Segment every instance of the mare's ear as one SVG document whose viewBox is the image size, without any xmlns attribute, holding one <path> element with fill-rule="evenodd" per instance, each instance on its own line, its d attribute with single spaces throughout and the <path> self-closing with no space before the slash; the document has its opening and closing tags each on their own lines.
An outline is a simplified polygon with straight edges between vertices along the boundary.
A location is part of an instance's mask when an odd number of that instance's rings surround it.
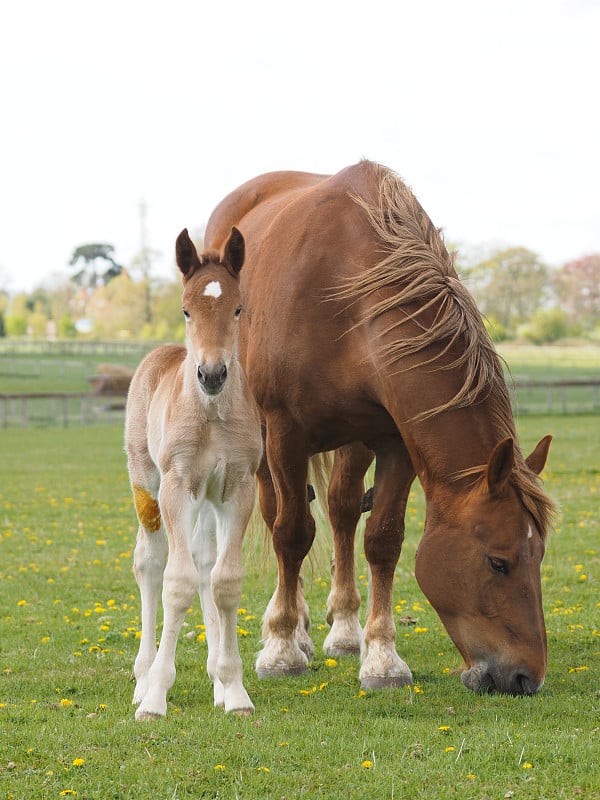
<svg viewBox="0 0 600 800">
<path fill-rule="evenodd" d="M 514 465 L 514 446 L 513 439 L 509 437 L 498 443 L 490 455 L 487 466 L 486 474 L 488 490 L 491 496 L 498 496 L 503 491 L 507 484 L 511 475 Z"/>
<path fill-rule="evenodd" d="M 195 268 L 200 266 L 201 262 L 198 257 L 196 249 L 189 235 L 187 228 L 184 228 L 176 239 L 176 262 L 184 277 L 188 277 Z"/>
<path fill-rule="evenodd" d="M 231 268 L 234 274 L 238 274 L 242 267 L 245 256 L 245 241 L 241 232 L 235 227 L 233 227 L 229 238 L 225 246 L 223 261 L 224 264 Z"/>
<path fill-rule="evenodd" d="M 552 435 L 548 435 L 541 439 L 532 452 L 525 460 L 530 469 L 538 475 L 540 475 L 546 463 L 552 438 Z"/>
</svg>

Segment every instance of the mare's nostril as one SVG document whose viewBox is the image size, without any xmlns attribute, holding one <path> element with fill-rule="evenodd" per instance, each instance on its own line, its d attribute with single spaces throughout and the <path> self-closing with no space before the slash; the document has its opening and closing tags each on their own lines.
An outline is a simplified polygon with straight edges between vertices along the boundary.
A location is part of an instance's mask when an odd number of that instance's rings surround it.
<svg viewBox="0 0 600 800">
<path fill-rule="evenodd" d="M 227 377 L 227 369 L 226 365 L 223 365 L 222 369 L 219 376 L 221 383 L 224 383 Z"/>
<path fill-rule="evenodd" d="M 206 383 L 206 374 L 203 370 L 201 366 L 199 366 L 197 370 L 197 374 L 200 384 L 204 386 Z"/>
<path fill-rule="evenodd" d="M 533 695 L 536 690 L 532 679 L 530 675 L 527 671 L 520 671 L 515 676 L 513 683 L 513 693 L 520 695 Z"/>
</svg>

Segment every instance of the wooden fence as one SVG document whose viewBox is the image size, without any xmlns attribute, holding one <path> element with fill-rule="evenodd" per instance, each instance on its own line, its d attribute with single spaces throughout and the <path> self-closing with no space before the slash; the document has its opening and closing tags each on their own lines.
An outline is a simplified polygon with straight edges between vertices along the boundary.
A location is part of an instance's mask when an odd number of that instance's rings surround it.
<svg viewBox="0 0 600 800">
<path fill-rule="evenodd" d="M 0 426 L 4 428 L 17 426 L 26 427 L 46 427 L 60 425 L 67 427 L 73 425 L 88 425 L 101 423 L 122 422 L 124 418 L 125 397 L 123 393 L 105 393 L 101 395 L 91 392 L 70 392 L 61 393 L 0 394 Z"/>
<path fill-rule="evenodd" d="M 65 426 L 98 424 L 115 422 L 121 424 L 124 418 L 125 391 L 113 392 L 103 390 L 101 394 L 97 392 L 0 394 L 0 426 L 4 428 L 20 426 L 45 427 L 59 425 Z M 532 413 L 543 414 L 600 413 L 600 379 L 538 380 L 519 378 L 510 387 L 514 408 L 521 415 Z"/>
</svg>

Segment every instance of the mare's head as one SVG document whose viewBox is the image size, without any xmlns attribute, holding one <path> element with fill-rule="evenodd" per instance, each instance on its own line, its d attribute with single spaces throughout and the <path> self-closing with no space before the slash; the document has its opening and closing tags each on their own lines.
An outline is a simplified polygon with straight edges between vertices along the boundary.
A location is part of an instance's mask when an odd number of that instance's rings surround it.
<svg viewBox="0 0 600 800">
<path fill-rule="evenodd" d="M 542 607 L 540 570 L 551 504 L 539 487 L 537 477 L 544 467 L 551 440 L 550 436 L 543 438 L 525 461 L 515 453 L 512 437 L 501 441 L 493 450 L 470 492 L 459 491 L 451 485 L 437 489 L 428 508 L 425 532 L 417 553 L 416 576 L 423 591 L 437 612 L 464 659 L 466 667 L 462 675 L 463 684 L 474 691 L 501 692 L 516 695 L 536 693 L 543 685 L 547 662 L 546 634 Z"/>
<path fill-rule="evenodd" d="M 182 309 L 186 322 L 186 337 L 188 350 L 195 362 L 199 384 L 204 393 L 209 396 L 218 395 L 224 387 L 232 360 L 236 356 L 237 322 L 241 312 L 241 298 L 239 284 L 239 273 L 244 262 L 245 244 L 241 232 L 234 227 L 224 249 L 223 255 L 212 251 L 199 255 L 185 228 L 179 235 L 176 242 L 176 260 L 183 277 Z"/>
</svg>

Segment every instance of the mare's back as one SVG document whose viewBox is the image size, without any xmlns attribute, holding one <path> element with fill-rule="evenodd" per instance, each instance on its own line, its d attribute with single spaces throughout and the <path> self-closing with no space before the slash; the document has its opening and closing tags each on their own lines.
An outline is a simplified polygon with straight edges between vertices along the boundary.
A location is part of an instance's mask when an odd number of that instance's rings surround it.
<svg viewBox="0 0 600 800">
<path fill-rule="evenodd" d="M 223 234 L 234 225 L 239 227 L 246 239 L 246 260 L 240 277 L 245 311 L 241 318 L 240 351 L 255 397 L 263 408 L 279 403 L 284 393 L 288 407 L 309 414 L 310 396 L 314 396 L 314 415 L 336 415 L 346 400 L 355 407 L 357 394 L 363 397 L 372 381 L 373 367 L 369 363 L 369 345 L 357 327 L 361 319 L 359 306 L 332 299 L 332 294 L 358 270 L 372 265 L 381 257 L 366 215 L 351 196 L 357 194 L 372 200 L 377 186 L 373 165 L 363 162 L 332 176 L 308 175 L 304 173 L 273 173 L 248 182 L 231 194 L 215 209 L 207 227 L 206 242 L 211 247 L 221 247 Z"/>
</svg>

